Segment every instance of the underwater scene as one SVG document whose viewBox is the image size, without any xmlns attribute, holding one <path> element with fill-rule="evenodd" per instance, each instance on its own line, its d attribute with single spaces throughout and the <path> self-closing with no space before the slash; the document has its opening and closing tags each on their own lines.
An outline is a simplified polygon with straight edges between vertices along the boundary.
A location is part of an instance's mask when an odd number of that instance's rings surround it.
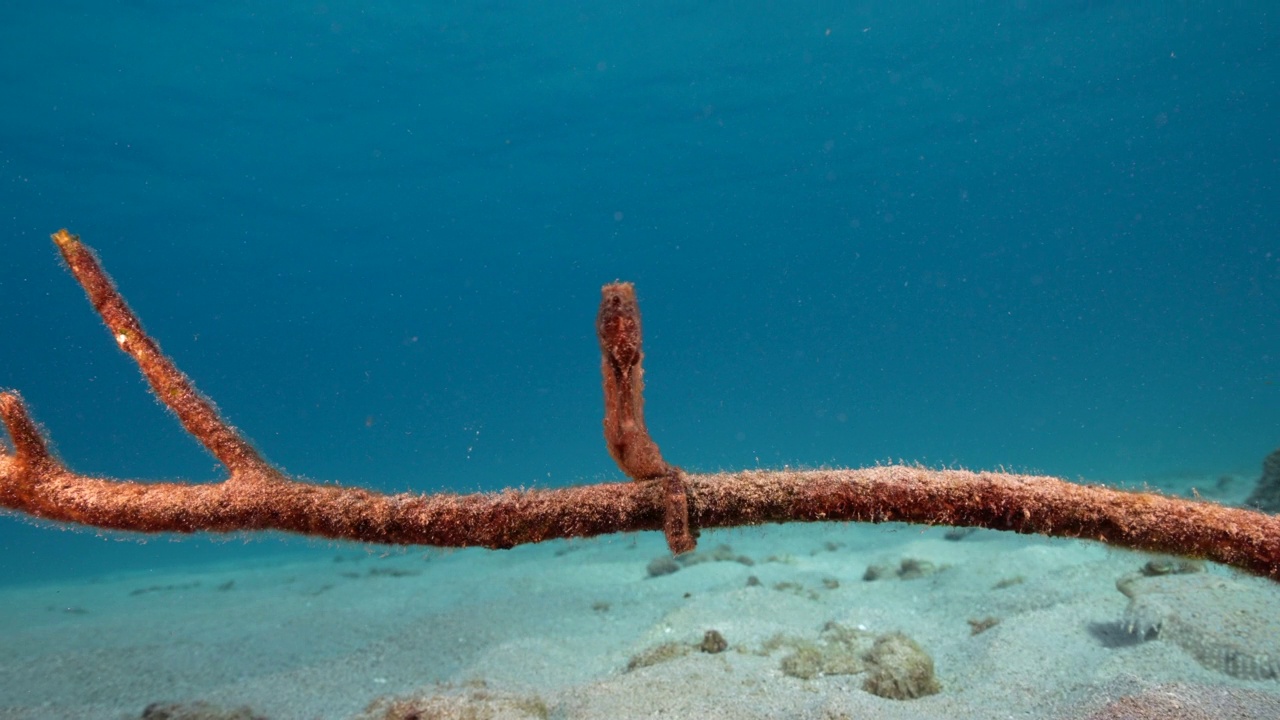
<svg viewBox="0 0 1280 720">
<path fill-rule="evenodd" d="M 362 720 L 556 718 L 1053 718 L 1280 718 L 1280 16 L 1273 2 L 506 2 L 183 2 L 57 1 L 6 6 L 0 49 L 0 720 Z"/>
</svg>

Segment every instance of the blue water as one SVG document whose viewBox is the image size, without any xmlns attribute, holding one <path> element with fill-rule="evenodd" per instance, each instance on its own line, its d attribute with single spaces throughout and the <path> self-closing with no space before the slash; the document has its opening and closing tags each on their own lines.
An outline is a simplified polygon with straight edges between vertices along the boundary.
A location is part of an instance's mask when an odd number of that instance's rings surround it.
<svg viewBox="0 0 1280 720">
<path fill-rule="evenodd" d="M 0 35 L 0 386 L 20 390 L 71 468 L 121 478 L 216 480 L 221 471 L 148 393 L 61 265 L 47 235 L 66 226 L 93 246 L 162 347 L 266 454 L 293 474 L 396 491 L 468 491 L 592 482 L 620 477 L 604 448 L 594 318 L 600 285 L 618 278 L 636 282 L 646 325 L 649 427 L 671 461 L 692 470 L 909 461 L 980 468 L 1002 466 L 1107 482 L 1142 482 L 1179 474 L 1253 473 L 1280 441 L 1280 23 L 1273 2 L 782 3 L 700 2 L 165 3 L 92 1 L 9 6 Z M 0 516 L 0 579 L 17 581 L 328 546 L 288 538 L 152 540 L 54 528 Z"/>
</svg>

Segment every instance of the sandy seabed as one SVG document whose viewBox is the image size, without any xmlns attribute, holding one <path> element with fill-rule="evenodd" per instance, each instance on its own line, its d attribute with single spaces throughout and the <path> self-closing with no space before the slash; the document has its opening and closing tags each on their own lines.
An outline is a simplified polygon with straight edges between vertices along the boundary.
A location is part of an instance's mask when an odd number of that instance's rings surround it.
<svg viewBox="0 0 1280 720">
<path fill-rule="evenodd" d="M 1129 598 L 1117 591 L 1117 579 L 1139 570 L 1151 557 L 1094 544 L 980 531 L 949 539 L 946 528 L 828 524 L 775 526 L 703 533 L 697 558 L 665 574 L 651 574 L 650 562 L 668 556 L 659 533 L 551 543 L 507 551 L 392 551 L 348 545 L 317 546 L 308 558 L 107 576 L 77 582 L 0 588 L 0 718 L 143 718 L 218 717 L 289 719 L 342 718 L 816 718 L 1280 718 L 1280 679 L 1227 673 L 1241 649 L 1195 635 L 1208 648 L 1170 640 L 1163 631 L 1130 631 Z M 786 659 L 801 647 L 822 648 L 831 626 L 872 636 L 901 631 L 932 656 L 939 692 L 909 701 L 879 697 L 865 690 L 867 670 L 845 675 L 831 667 L 799 675 Z M 1250 601 L 1264 636 L 1280 613 L 1280 586 L 1211 566 L 1195 580 L 1227 583 Z M 1168 603 L 1191 619 L 1216 612 L 1178 596 Z M 728 648 L 706 653 L 701 644 L 710 629 L 720 633 Z M 1280 638 L 1262 638 L 1247 651 L 1266 653 Z M 878 580 L 865 580 L 869 565 L 883 568 Z M 409 698 L 394 716 L 389 698 Z"/>
</svg>

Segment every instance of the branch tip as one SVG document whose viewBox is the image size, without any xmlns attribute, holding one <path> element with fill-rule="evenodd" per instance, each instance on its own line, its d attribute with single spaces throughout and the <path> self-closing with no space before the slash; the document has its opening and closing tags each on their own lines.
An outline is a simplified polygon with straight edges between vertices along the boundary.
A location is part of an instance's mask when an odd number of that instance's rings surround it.
<svg viewBox="0 0 1280 720">
<path fill-rule="evenodd" d="M 71 233 L 64 228 L 51 235 L 51 239 L 57 244 L 60 249 L 69 249 L 73 248 L 79 244 L 79 237 Z"/>
</svg>

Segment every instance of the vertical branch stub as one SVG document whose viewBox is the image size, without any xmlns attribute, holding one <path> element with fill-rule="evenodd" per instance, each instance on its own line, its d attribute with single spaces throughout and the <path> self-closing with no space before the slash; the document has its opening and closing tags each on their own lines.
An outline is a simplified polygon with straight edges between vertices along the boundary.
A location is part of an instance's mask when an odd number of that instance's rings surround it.
<svg viewBox="0 0 1280 720">
<path fill-rule="evenodd" d="M 643 419 L 643 358 L 640 314 L 633 284 L 617 282 L 604 286 L 597 321 L 597 328 L 602 354 L 602 370 L 605 400 L 604 432 L 609 451 L 622 470 L 634 480 L 656 479 L 668 474 L 670 467 L 649 435 Z"/>
<path fill-rule="evenodd" d="M 664 532 L 674 555 L 690 551 L 696 547 L 696 533 L 690 524 L 688 483 L 682 471 L 664 460 L 657 445 L 649 435 L 643 419 L 643 357 L 640 312 L 632 283 L 616 282 L 602 287 L 602 298 L 597 319 L 597 331 L 602 353 L 602 374 L 605 404 L 604 433 L 609 452 L 624 472 L 635 481 L 655 480 L 663 482 L 664 514 Z"/>
<path fill-rule="evenodd" d="M 0 418 L 6 429 L 13 446 L 13 455 L 9 454 L 4 442 L 0 439 L 0 508 L 32 509 L 37 484 L 44 478 L 59 471 L 61 467 L 53 456 L 39 427 L 29 414 L 20 396 L 15 392 L 0 392 Z"/>
<path fill-rule="evenodd" d="M 15 392 L 0 392 L 0 419 L 4 424 L 14 445 L 15 458 L 23 467 L 47 462 L 51 456 L 46 442 L 38 427 L 27 411 L 21 397 Z"/>
</svg>

